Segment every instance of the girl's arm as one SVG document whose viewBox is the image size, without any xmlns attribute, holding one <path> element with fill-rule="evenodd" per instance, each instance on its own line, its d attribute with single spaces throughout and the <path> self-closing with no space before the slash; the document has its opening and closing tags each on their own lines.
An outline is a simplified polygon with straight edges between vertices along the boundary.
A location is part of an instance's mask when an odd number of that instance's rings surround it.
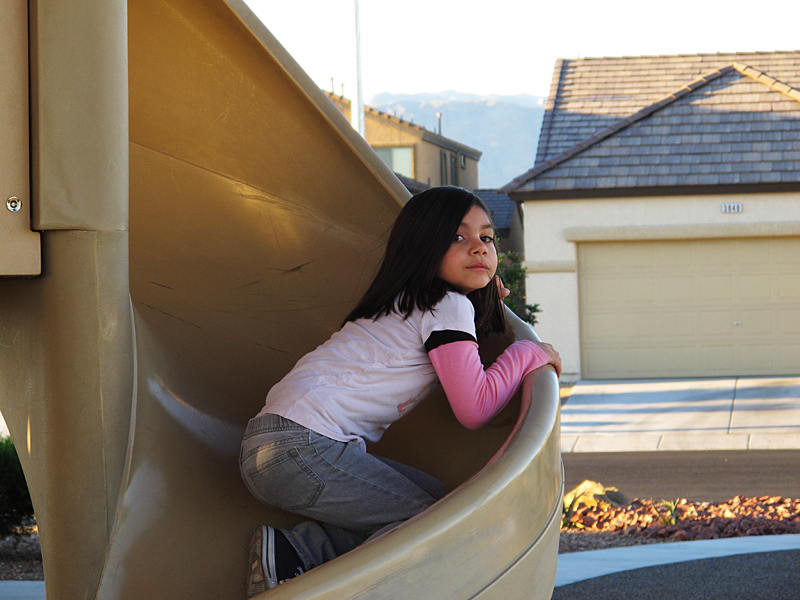
<svg viewBox="0 0 800 600">
<path fill-rule="evenodd" d="M 479 358 L 477 342 L 461 340 L 439 345 L 429 351 L 429 355 L 455 415 L 461 424 L 470 429 L 478 429 L 487 423 L 503 409 L 518 387 L 525 374 L 540 366 L 551 363 L 560 371 L 560 357 L 550 344 L 539 344 L 526 340 L 517 342 L 508 347 L 492 366 L 484 370 Z"/>
</svg>

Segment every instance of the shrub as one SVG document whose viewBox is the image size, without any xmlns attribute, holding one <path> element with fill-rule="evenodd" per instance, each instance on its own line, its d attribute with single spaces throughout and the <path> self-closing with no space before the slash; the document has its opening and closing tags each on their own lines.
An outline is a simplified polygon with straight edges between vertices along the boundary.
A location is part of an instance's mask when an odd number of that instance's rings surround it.
<svg viewBox="0 0 800 600">
<path fill-rule="evenodd" d="M 532 326 L 538 323 L 535 314 L 541 312 L 539 304 L 526 304 L 525 285 L 526 272 L 522 262 L 521 253 L 510 252 L 499 255 L 498 272 L 504 284 L 512 292 L 504 300 L 505 304 L 517 315 Z"/>
<path fill-rule="evenodd" d="M 0 442 L 0 539 L 16 532 L 23 522 L 30 519 L 33 515 L 33 509 L 24 474 L 16 451 L 13 442 L 10 437 L 1 437 Z"/>
</svg>

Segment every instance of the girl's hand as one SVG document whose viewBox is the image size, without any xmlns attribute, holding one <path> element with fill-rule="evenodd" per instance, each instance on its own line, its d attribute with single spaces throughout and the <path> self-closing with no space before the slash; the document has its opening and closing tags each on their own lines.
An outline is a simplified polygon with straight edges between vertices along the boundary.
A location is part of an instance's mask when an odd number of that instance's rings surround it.
<svg viewBox="0 0 800 600">
<path fill-rule="evenodd" d="M 549 360 L 549 364 L 552 364 L 555 368 L 557 377 L 560 377 L 561 371 L 561 359 L 559 354 L 552 345 L 542 342 L 532 342 L 545 352 Z"/>
<path fill-rule="evenodd" d="M 495 280 L 498 288 L 498 292 L 500 296 L 501 300 L 505 298 L 510 295 L 510 289 L 506 288 L 503 284 L 499 275 L 495 275 Z"/>
</svg>

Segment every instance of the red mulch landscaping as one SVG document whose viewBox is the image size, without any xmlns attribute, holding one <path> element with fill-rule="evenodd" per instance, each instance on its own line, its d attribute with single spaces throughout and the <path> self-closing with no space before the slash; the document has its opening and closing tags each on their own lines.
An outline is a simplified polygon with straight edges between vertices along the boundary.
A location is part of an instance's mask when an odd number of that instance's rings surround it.
<svg viewBox="0 0 800 600">
<path fill-rule="evenodd" d="M 592 507 L 579 502 L 565 529 L 571 531 L 578 529 L 583 531 L 617 533 L 626 536 L 637 536 L 675 541 L 686 541 L 746 536 L 800 533 L 800 500 L 773 496 L 764 496 L 753 498 L 738 496 L 726 502 L 689 502 L 683 498 L 673 503 L 660 501 L 636 499 L 627 506 L 603 508 L 599 505 Z"/>
</svg>

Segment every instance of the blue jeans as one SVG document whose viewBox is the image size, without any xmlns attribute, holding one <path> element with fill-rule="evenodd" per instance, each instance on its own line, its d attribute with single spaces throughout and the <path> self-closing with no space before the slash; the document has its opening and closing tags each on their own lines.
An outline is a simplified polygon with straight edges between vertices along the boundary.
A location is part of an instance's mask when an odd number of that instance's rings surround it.
<svg viewBox="0 0 800 600">
<path fill-rule="evenodd" d="M 253 495 L 264 504 L 317 520 L 304 522 L 289 530 L 281 530 L 295 549 L 307 571 L 356 547 L 372 536 L 384 532 L 424 510 L 446 494 L 446 487 L 433 477 L 411 467 L 366 453 L 356 442 L 340 442 L 319 434 L 283 417 L 269 414 L 252 419 L 247 427 L 241 447 L 240 468 L 245 483 Z"/>
</svg>

